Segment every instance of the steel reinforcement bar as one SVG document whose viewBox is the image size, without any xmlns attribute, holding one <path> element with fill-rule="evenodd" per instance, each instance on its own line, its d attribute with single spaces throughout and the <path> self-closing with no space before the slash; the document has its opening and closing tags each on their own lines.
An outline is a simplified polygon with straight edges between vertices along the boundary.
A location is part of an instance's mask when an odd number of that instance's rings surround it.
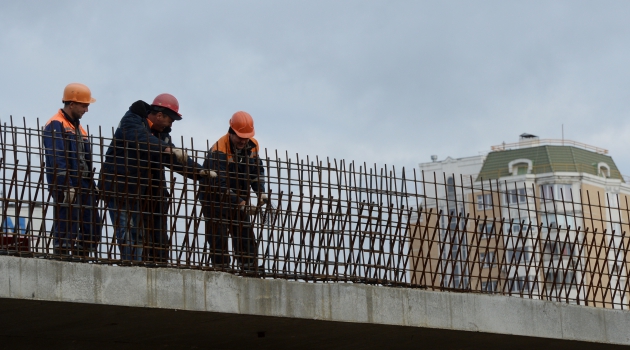
<svg viewBox="0 0 630 350">
<path fill-rule="evenodd" d="M 231 157 L 221 158 L 207 146 L 203 149 L 195 148 L 192 139 L 185 151 L 200 166 L 184 165 L 155 145 L 139 142 L 139 135 L 125 135 L 125 141 L 104 136 L 102 130 L 77 144 L 91 148 L 92 155 L 71 149 L 77 139 L 71 133 L 45 133 L 42 126 L 15 125 L 12 121 L 0 125 L 0 254 L 94 263 L 217 270 L 260 278 L 280 278 L 311 282 L 348 282 L 460 292 L 493 293 L 608 308 L 629 309 L 630 288 L 628 280 L 630 211 L 626 195 L 567 187 L 541 187 L 532 182 L 486 181 L 434 173 L 428 174 L 343 161 L 263 152 L 258 156 L 234 153 Z M 212 178 L 200 170 L 214 170 L 219 177 Z M 86 159 L 90 169 L 80 168 L 81 159 Z M 111 167 L 114 157 L 119 167 Z"/>
</svg>

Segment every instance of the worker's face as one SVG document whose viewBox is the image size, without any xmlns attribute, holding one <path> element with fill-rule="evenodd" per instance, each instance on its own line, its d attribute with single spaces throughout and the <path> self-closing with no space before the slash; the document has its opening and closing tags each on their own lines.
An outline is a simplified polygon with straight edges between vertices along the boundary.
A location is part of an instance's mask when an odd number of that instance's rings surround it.
<svg viewBox="0 0 630 350">
<path fill-rule="evenodd" d="M 69 106 L 69 113 L 72 118 L 76 120 L 82 119 L 81 118 L 87 111 L 88 113 L 89 103 L 85 103 L 71 102 Z"/>
<path fill-rule="evenodd" d="M 154 121 L 153 122 L 153 126 L 152 128 L 160 132 L 162 132 L 165 128 L 170 127 L 172 127 L 172 125 L 174 121 L 173 119 L 162 112 L 158 112 Z"/>
<path fill-rule="evenodd" d="M 231 143 L 239 150 L 244 148 L 247 144 L 249 140 L 249 138 L 242 138 L 235 134 L 229 134 Z"/>
</svg>

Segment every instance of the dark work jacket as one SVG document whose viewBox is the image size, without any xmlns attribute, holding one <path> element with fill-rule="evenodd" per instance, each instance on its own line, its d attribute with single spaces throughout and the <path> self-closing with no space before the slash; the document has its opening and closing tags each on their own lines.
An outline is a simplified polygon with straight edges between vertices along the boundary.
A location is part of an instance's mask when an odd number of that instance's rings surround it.
<svg viewBox="0 0 630 350">
<path fill-rule="evenodd" d="M 165 173 L 165 166 L 192 179 L 202 168 L 189 157 L 185 165 L 178 162 L 175 157 L 162 151 L 169 147 L 174 147 L 168 128 L 162 132 L 151 130 L 148 120 L 144 117 L 129 110 L 122 118 L 115 132 L 114 137 L 106 153 L 101 172 L 101 187 L 107 194 L 123 196 L 128 194 L 132 196 L 147 194 L 151 195 L 170 196 L 166 186 Z"/>
<path fill-rule="evenodd" d="M 45 157 L 45 166 L 46 178 L 52 189 L 56 189 L 67 186 L 74 187 L 91 187 L 93 175 L 92 164 L 92 149 L 86 132 L 80 124 L 79 119 L 73 122 L 61 108 L 45 125 L 43 133 L 43 141 Z"/>
<path fill-rule="evenodd" d="M 203 167 L 217 172 L 218 177 L 203 181 L 208 186 L 202 187 L 201 199 L 207 205 L 208 200 L 217 200 L 221 198 L 228 201 L 233 204 L 237 204 L 243 201 L 248 201 L 250 196 L 250 189 L 257 193 L 265 193 L 264 170 L 263 163 L 259 156 L 259 146 L 257 141 L 253 138 L 251 138 L 245 148 L 241 150 L 240 154 L 234 151 L 234 147 L 229 140 L 229 134 L 226 134 L 215 143 L 206 157 Z M 221 196 L 216 197 L 217 193 Z"/>
</svg>

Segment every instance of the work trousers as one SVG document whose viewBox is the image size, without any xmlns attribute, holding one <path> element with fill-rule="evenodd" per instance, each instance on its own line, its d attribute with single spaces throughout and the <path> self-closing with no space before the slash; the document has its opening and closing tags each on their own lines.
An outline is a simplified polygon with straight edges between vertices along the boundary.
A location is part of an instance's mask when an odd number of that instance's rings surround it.
<svg viewBox="0 0 630 350">
<path fill-rule="evenodd" d="M 53 244 L 55 248 L 70 249 L 81 249 L 88 252 L 95 252 L 101 239 L 101 218 L 98 212 L 97 204 L 98 200 L 94 193 L 94 184 L 90 181 L 84 180 L 81 187 L 77 189 L 74 202 L 72 203 L 63 203 L 66 192 L 53 189 L 51 194 L 53 198 L 54 207 L 53 210 Z"/>
<path fill-rule="evenodd" d="M 231 262 L 231 258 L 228 249 L 228 238 L 231 237 L 234 256 L 235 260 L 242 266 L 246 268 L 253 268 L 257 262 L 257 248 L 254 234 L 250 218 L 244 211 L 239 210 L 236 206 L 228 204 L 230 207 L 222 209 L 220 204 L 216 202 L 212 205 L 205 203 L 204 208 L 206 241 L 209 247 L 210 253 L 210 261 L 214 266 L 223 267 L 228 266 Z"/>
<path fill-rule="evenodd" d="M 108 210 L 114 226 L 122 261 L 143 261 L 155 263 L 167 263 L 169 255 L 169 242 L 166 224 L 167 220 L 167 203 L 159 200 L 136 200 L 125 197 L 108 200 Z"/>
</svg>

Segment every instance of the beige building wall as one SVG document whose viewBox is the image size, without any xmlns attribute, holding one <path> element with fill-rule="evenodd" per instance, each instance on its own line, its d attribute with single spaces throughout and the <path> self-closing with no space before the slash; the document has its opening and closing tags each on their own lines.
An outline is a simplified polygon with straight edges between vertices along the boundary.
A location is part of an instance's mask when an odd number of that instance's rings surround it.
<svg viewBox="0 0 630 350">
<path fill-rule="evenodd" d="M 436 208 L 424 208 L 418 214 L 418 218 L 414 224 L 410 225 L 409 232 L 409 236 L 413 254 L 411 260 L 413 272 L 411 278 L 413 284 L 435 287 L 439 287 L 441 282 L 438 271 L 441 255 L 439 221 L 440 217 Z"/>
<path fill-rule="evenodd" d="M 607 209 L 605 188 L 583 183 L 581 191 L 581 201 L 584 219 L 582 231 L 584 235 L 584 246 L 582 255 L 585 260 L 584 267 L 584 284 L 586 288 L 586 299 L 596 301 L 592 306 L 601 307 L 611 306 L 612 297 L 609 288 L 608 266 L 604 263 L 607 259 L 608 244 L 604 233 L 607 228 L 604 220 L 607 220 Z"/>
<path fill-rule="evenodd" d="M 464 198 L 457 181 L 457 202 L 464 205 L 461 209 L 466 215 L 462 233 L 466 236 L 466 257 L 462 273 L 469 281 L 468 286 L 474 291 L 484 291 L 483 283 L 496 282 L 497 292 L 508 292 L 509 283 L 516 277 L 523 277 L 523 268 L 515 275 L 515 267 L 511 266 L 507 255 L 513 241 L 512 236 L 507 236 L 509 221 L 502 223 L 502 219 L 518 218 L 531 221 L 530 231 L 523 233 L 532 250 L 529 259 L 532 267 L 525 272 L 529 282 L 536 280 L 530 287 L 536 290 L 532 293 L 551 300 L 566 300 L 570 302 L 583 304 L 585 300 L 591 300 L 591 306 L 612 308 L 624 304 L 627 309 L 630 298 L 630 282 L 627 275 L 630 268 L 630 187 L 622 180 L 576 172 L 552 172 L 541 174 L 514 174 L 492 181 L 492 204 L 487 208 L 477 206 L 477 196 L 491 193 L 480 188 L 489 188 L 490 180 L 464 186 Z M 438 191 L 428 196 L 433 208 L 424 208 L 416 224 L 411 226 L 409 233 L 413 254 L 412 279 L 428 286 L 437 288 L 443 286 L 441 264 L 448 259 L 444 253 L 444 242 L 440 242 L 440 218 L 437 213 L 441 205 L 446 201 L 446 191 Z M 567 195 L 567 187 L 573 191 L 572 200 L 559 204 L 559 189 L 553 200 L 542 200 L 541 185 L 561 186 L 563 197 Z M 522 188 L 524 184 L 529 198 L 526 203 L 518 203 L 519 209 L 513 204 L 507 205 L 505 193 L 506 189 Z M 559 289 L 558 282 L 548 283 L 549 271 L 571 272 L 575 269 L 579 274 L 578 279 L 565 282 Z M 544 227 L 543 213 L 550 213 L 561 227 Z M 480 226 L 485 223 L 493 227 L 493 235 L 481 235 Z M 481 257 L 494 252 L 491 268 Z M 561 245 L 561 254 L 556 251 L 557 247 L 545 246 L 551 242 Z M 615 234 L 615 244 L 611 243 L 613 230 L 624 234 Z M 564 248 L 576 247 L 568 253 Z M 618 201 L 608 200 L 619 195 Z M 545 254 L 546 248 L 552 251 Z"/>
<path fill-rule="evenodd" d="M 499 267 L 501 261 L 505 261 L 504 251 L 505 251 L 504 243 L 502 239 L 503 226 L 501 222 L 501 210 L 498 205 L 501 201 L 500 194 L 487 191 L 474 191 L 469 194 L 468 198 L 466 212 L 472 214 L 467 226 L 468 256 L 467 264 L 468 268 L 471 289 L 477 291 L 482 291 L 484 283 L 496 283 L 496 291 L 502 290 L 506 275 Z M 478 196 L 486 196 L 491 198 L 491 202 L 483 201 L 480 203 Z M 490 208 L 486 208 L 489 204 Z"/>
<path fill-rule="evenodd" d="M 619 274 L 623 276 L 617 283 L 613 284 L 613 288 L 626 291 L 625 293 L 621 293 L 620 297 L 626 301 L 630 300 L 630 278 L 628 278 L 628 272 L 630 268 L 630 195 L 623 193 L 619 195 L 620 225 L 622 237 L 621 242 L 621 251 L 619 255 L 621 261 L 619 263 L 620 269 Z"/>
</svg>

